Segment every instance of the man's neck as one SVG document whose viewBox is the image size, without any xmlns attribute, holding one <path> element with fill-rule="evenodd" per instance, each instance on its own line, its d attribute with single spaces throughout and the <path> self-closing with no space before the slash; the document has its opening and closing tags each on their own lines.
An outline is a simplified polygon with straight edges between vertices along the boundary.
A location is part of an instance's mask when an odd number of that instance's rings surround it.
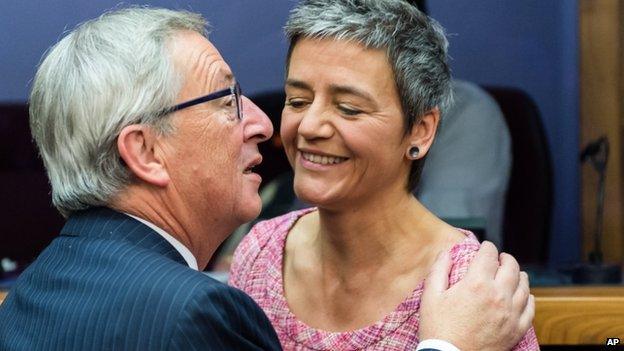
<svg viewBox="0 0 624 351">
<path fill-rule="evenodd" d="M 135 219 L 140 222 L 149 227 L 166 240 L 177 250 L 187 263 L 189 267 L 195 270 L 198 270 L 198 266 L 197 261 L 195 257 L 188 248 L 170 234 L 165 231 L 161 228 L 157 226 L 153 223 L 147 220 L 128 213 L 124 213 L 127 215 Z"/>
<path fill-rule="evenodd" d="M 154 191 L 131 185 L 112 202 L 111 207 L 117 210 L 143 219 L 153 224 L 167 233 L 189 250 L 196 259 L 199 270 L 203 270 L 218 247 L 230 232 L 220 229 L 217 225 L 213 226 L 201 225 L 212 221 L 205 220 L 201 221 L 192 216 L 196 211 L 182 207 L 182 202 L 177 199 L 163 198 L 162 192 Z M 211 222 L 219 223 L 216 220 Z"/>
</svg>

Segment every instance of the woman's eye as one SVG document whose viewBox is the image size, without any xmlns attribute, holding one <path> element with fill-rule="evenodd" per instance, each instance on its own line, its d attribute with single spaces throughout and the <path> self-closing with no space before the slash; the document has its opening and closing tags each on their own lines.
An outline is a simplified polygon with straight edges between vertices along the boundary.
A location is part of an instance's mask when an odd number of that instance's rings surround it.
<svg viewBox="0 0 624 351">
<path fill-rule="evenodd" d="M 362 113 L 362 111 L 352 108 L 343 105 L 339 105 L 338 108 L 344 115 L 351 116 L 355 116 L 361 113 Z"/>
<path fill-rule="evenodd" d="M 286 106 L 289 106 L 296 109 L 304 107 L 306 104 L 307 103 L 303 100 L 297 99 L 290 99 L 292 100 L 287 100 L 285 103 Z"/>
</svg>

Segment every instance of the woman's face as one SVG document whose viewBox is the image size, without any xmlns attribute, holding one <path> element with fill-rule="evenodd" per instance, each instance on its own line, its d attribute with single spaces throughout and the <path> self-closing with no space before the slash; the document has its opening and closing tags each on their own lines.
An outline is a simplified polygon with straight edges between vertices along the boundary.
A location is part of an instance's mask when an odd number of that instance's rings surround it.
<svg viewBox="0 0 624 351">
<path fill-rule="evenodd" d="M 362 201 L 378 194 L 397 191 L 404 195 L 410 164 L 405 155 L 410 142 L 405 136 L 402 110 L 393 74 L 384 50 L 366 48 L 358 44 L 330 39 L 301 39 L 295 46 L 291 56 L 285 88 L 286 94 L 286 103 L 282 114 L 281 135 L 289 161 L 295 172 L 294 188 L 298 196 L 304 201 L 325 208 L 345 206 L 355 200 Z"/>
</svg>

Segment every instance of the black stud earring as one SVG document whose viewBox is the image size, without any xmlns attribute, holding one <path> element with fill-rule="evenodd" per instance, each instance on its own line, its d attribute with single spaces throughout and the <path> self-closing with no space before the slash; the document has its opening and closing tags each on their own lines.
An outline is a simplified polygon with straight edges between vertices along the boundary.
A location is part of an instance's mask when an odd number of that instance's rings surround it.
<svg viewBox="0 0 624 351">
<path fill-rule="evenodd" d="M 417 159 L 420 151 L 418 147 L 417 146 L 413 146 L 408 149 L 408 157 L 413 160 Z"/>
</svg>

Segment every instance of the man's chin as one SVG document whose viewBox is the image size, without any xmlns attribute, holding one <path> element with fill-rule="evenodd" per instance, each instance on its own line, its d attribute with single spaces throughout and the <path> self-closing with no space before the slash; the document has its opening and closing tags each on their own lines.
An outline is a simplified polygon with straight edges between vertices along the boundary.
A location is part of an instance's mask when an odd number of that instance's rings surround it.
<svg viewBox="0 0 624 351">
<path fill-rule="evenodd" d="M 250 222 L 257 218 L 261 214 L 262 205 L 259 195 L 257 199 L 251 200 L 244 206 L 239 213 L 239 219 L 244 223 Z"/>
</svg>

